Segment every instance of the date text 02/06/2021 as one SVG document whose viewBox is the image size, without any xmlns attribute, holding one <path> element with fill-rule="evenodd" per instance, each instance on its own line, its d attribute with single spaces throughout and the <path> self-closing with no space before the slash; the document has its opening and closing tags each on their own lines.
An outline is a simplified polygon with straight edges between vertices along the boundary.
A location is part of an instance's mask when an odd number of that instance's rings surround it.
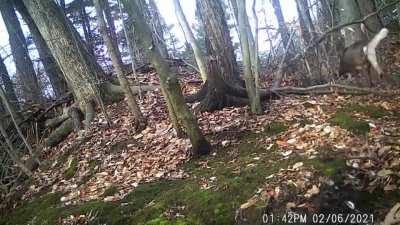
<svg viewBox="0 0 400 225">
<path fill-rule="evenodd" d="M 262 220 L 264 224 L 363 224 L 367 225 L 369 224 L 373 224 L 374 220 L 373 214 L 353 213 L 340 213 L 318 214 L 308 214 L 296 213 L 292 212 L 281 215 L 271 214 L 263 214 Z"/>
</svg>

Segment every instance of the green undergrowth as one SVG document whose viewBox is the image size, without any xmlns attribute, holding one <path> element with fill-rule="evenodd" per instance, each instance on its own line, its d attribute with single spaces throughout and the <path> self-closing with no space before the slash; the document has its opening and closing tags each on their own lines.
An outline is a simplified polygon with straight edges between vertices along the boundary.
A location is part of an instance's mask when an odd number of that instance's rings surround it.
<svg viewBox="0 0 400 225">
<path fill-rule="evenodd" d="M 295 157 L 283 160 L 276 146 L 268 150 L 257 140 L 270 136 L 276 135 L 287 130 L 287 125 L 279 123 L 272 123 L 267 125 L 262 133 L 242 133 L 239 143 L 232 146 L 216 149 L 214 154 L 190 161 L 183 167 L 190 175 L 189 179 L 168 181 L 164 180 L 146 184 L 141 184 L 121 201 L 113 203 L 108 203 L 101 201 L 94 201 L 72 206 L 63 206 L 60 201 L 62 194 L 58 193 L 44 195 L 29 202 L 25 202 L 6 216 L 0 219 L 0 225 L 23 225 L 27 224 L 36 225 L 57 224 L 60 218 L 66 218 L 72 215 L 90 214 L 93 218 L 90 224 L 127 225 L 227 225 L 235 224 L 235 215 L 238 208 L 255 194 L 257 190 L 267 182 L 266 177 L 299 161 L 303 161 L 305 165 L 316 168 L 324 174 L 333 178 L 338 176 L 345 167 L 344 160 L 332 160 L 328 162 L 318 159 L 309 160 L 299 157 Z M 246 210 L 247 224 L 262 224 L 263 203 Z M 103 196 L 112 195 L 119 191 L 115 186 L 106 190 Z M 325 151 L 331 151 L 327 147 Z"/>
<path fill-rule="evenodd" d="M 369 117 L 374 119 L 378 119 L 388 115 L 389 112 L 383 108 L 379 106 L 371 105 L 351 104 L 345 106 L 344 111 L 351 113 L 352 112 L 356 112 L 361 113 Z"/>
<path fill-rule="evenodd" d="M 68 167 L 64 173 L 64 178 L 67 180 L 71 179 L 75 174 L 78 169 L 78 160 L 76 158 L 72 158 L 71 161 L 68 162 Z"/>
<path fill-rule="evenodd" d="M 369 123 L 361 119 L 358 119 L 346 112 L 337 112 L 330 120 L 331 124 L 337 125 L 357 135 L 366 135 L 370 130 Z"/>
</svg>

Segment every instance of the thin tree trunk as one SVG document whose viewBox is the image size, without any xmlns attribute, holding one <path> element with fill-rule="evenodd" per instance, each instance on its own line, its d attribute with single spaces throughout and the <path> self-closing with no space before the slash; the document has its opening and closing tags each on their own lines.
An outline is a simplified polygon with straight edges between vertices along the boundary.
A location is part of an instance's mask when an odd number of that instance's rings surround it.
<svg viewBox="0 0 400 225">
<path fill-rule="evenodd" d="M 248 20 L 246 9 L 246 4 L 244 0 L 237 0 L 238 17 L 239 33 L 240 40 L 241 44 L 244 68 L 244 75 L 246 87 L 250 102 L 251 111 L 256 114 L 261 114 L 262 112 L 260 101 L 256 99 L 256 88 L 252 71 L 251 56 L 250 52 L 249 39 L 248 30 L 246 20 Z"/>
<path fill-rule="evenodd" d="M 180 4 L 179 0 L 174 0 L 175 10 L 176 13 L 179 20 L 184 33 L 188 40 L 193 50 L 197 64 L 198 65 L 201 77 L 204 82 L 207 80 L 207 72 L 205 60 L 203 53 L 196 39 L 195 38 L 193 33 L 185 16 Z"/>
<path fill-rule="evenodd" d="M 135 118 L 135 127 L 137 130 L 141 130 L 145 128 L 146 124 L 146 120 L 141 112 L 137 102 L 136 101 L 135 97 L 130 88 L 129 83 L 124 74 L 123 69 L 122 61 L 118 56 L 117 50 L 115 48 L 119 46 L 115 46 L 111 37 L 107 32 L 107 30 L 102 7 L 100 0 L 93 0 L 96 11 L 100 31 L 104 39 L 114 67 L 116 71 L 119 82 L 125 93 L 127 100 L 128 105 Z"/>
<path fill-rule="evenodd" d="M 138 5 L 138 0 L 123 0 L 124 5 L 134 22 L 135 29 L 142 47 L 148 50 L 151 61 L 155 67 L 159 75 L 162 89 L 167 101 L 170 101 L 170 106 L 169 110 L 173 110 L 179 121 L 183 126 L 192 144 L 192 153 L 194 157 L 198 157 L 199 155 L 208 154 L 210 150 L 210 145 L 203 135 L 199 127 L 196 119 L 190 111 L 185 103 L 183 96 L 180 90 L 180 86 L 176 74 L 171 72 L 168 64 L 162 56 L 157 46 L 154 46 L 155 42 L 153 38 L 151 30 L 145 21 L 144 16 Z"/>
<path fill-rule="evenodd" d="M 11 0 L 2 0 L 0 3 L 0 10 L 8 32 L 9 36 L 9 40 L 14 60 L 16 67 L 16 72 L 18 77 L 22 83 L 23 96 L 28 102 L 39 103 L 43 102 L 42 95 L 39 87 L 38 82 L 32 62 L 29 55 L 25 37 L 23 33 L 17 16 L 14 10 Z"/>
<path fill-rule="evenodd" d="M 302 33 L 304 39 L 306 44 L 309 44 L 315 37 L 315 28 L 313 24 L 313 22 L 310 15 L 308 1 L 306 0 L 296 0 L 297 9 L 299 16 L 300 25 Z"/>
<path fill-rule="evenodd" d="M 16 8 L 29 28 L 34 42 L 36 46 L 40 58 L 42 62 L 47 76 L 48 76 L 54 92 L 57 98 L 63 96 L 68 90 L 67 84 L 61 71 L 50 51 L 50 50 L 36 25 L 31 17 L 28 12 L 22 1 L 23 0 L 14 0 L 14 4 Z"/>
<path fill-rule="evenodd" d="M 83 0 L 77 0 L 80 7 L 80 16 L 82 27 L 84 34 L 85 40 L 88 47 L 89 52 L 94 56 L 95 54 L 94 48 L 93 37 L 90 24 L 89 17 L 89 16 L 86 11 L 85 5 Z"/>
<path fill-rule="evenodd" d="M 156 36 L 155 40 L 160 49 L 161 53 L 164 58 L 169 58 L 168 54 L 168 50 L 165 41 L 165 23 L 162 18 L 157 6 L 154 0 L 149 0 L 149 7 L 145 7 L 145 8 L 150 10 L 150 23 L 152 27 L 152 31 L 155 35 Z M 142 3 L 145 4 L 145 2 Z"/>
<path fill-rule="evenodd" d="M 117 37 L 115 24 L 113 16 L 112 16 L 110 4 L 108 0 L 102 0 L 104 11 L 106 22 L 107 20 L 106 24 L 108 24 L 108 32 L 113 44 L 116 54 L 118 59 L 122 62 L 121 55 L 118 44 L 118 39 Z"/>
<path fill-rule="evenodd" d="M 252 61 L 253 68 L 253 72 L 255 83 L 255 103 L 260 102 L 260 92 L 259 94 L 260 87 L 260 83 L 259 79 L 260 75 L 259 72 L 260 68 L 259 51 L 259 21 L 256 10 L 256 6 L 257 0 L 253 0 L 252 10 L 253 14 L 255 32 L 254 37 L 254 53 Z M 260 109 L 262 111 L 261 106 Z"/>
<path fill-rule="evenodd" d="M 289 35 L 289 30 L 285 22 L 281 7 L 280 0 L 272 0 L 272 7 L 273 5 L 275 15 L 278 22 L 279 30 L 284 46 L 287 46 L 289 39 L 290 33 Z"/>
</svg>

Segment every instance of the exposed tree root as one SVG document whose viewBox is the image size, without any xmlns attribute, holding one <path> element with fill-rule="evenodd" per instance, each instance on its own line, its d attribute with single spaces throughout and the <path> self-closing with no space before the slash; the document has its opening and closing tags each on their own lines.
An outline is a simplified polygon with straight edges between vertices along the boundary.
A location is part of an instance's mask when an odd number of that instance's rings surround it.
<svg viewBox="0 0 400 225">
<path fill-rule="evenodd" d="M 68 107 L 63 109 L 63 114 L 52 119 L 48 119 L 45 123 L 46 128 L 50 129 L 54 129 L 49 135 L 46 139 L 44 144 L 48 147 L 54 147 L 62 141 L 71 133 L 75 130 L 77 132 L 82 129 L 82 121 L 84 118 L 84 127 L 86 131 L 88 129 L 95 116 L 95 109 L 94 104 L 89 103 L 85 106 L 84 113 L 77 107 L 75 106 Z M 110 84 L 105 87 L 110 95 L 105 97 L 108 102 L 115 102 L 123 100 L 124 96 L 124 92 L 120 86 Z M 140 130 L 144 129 L 147 125 L 145 120 L 135 120 L 135 129 Z M 150 91 L 155 90 L 159 88 L 159 86 L 147 85 L 145 86 L 141 86 L 141 91 Z M 136 86 L 131 86 L 132 90 L 134 94 L 138 94 L 140 89 Z"/>
</svg>

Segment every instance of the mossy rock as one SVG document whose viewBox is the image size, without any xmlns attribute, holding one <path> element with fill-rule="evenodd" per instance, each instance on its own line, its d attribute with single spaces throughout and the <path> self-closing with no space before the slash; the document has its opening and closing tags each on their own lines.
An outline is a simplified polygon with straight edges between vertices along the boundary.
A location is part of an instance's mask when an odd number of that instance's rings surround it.
<svg viewBox="0 0 400 225">
<path fill-rule="evenodd" d="M 337 125 L 357 135 L 363 135 L 367 134 L 370 130 L 370 126 L 369 126 L 368 122 L 358 119 L 354 118 L 347 113 L 345 112 L 337 112 L 334 116 L 330 121 L 333 125 Z"/>
</svg>

